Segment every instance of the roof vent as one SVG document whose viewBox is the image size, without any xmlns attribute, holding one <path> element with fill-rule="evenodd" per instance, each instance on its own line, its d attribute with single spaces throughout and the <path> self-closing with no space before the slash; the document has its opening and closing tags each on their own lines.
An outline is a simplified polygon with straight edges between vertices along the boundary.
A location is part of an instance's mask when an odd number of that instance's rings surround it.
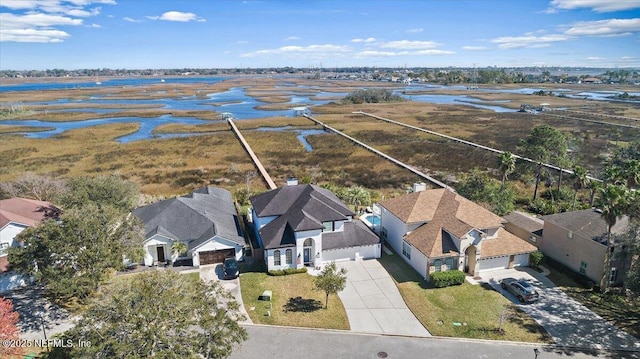
<svg viewBox="0 0 640 359">
<path fill-rule="evenodd" d="M 287 177 L 286 184 L 287 186 L 291 186 L 298 185 L 298 179 L 294 177 L 289 177 L 288 179 Z"/>
<path fill-rule="evenodd" d="M 418 192 L 426 190 L 426 184 L 423 182 L 419 182 L 421 183 L 414 183 L 413 186 L 413 192 Z"/>
</svg>

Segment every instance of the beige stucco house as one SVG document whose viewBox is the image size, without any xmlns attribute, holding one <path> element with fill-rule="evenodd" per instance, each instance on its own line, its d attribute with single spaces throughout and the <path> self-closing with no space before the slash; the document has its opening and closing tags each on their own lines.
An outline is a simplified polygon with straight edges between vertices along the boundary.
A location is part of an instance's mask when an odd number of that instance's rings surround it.
<svg viewBox="0 0 640 359">
<path fill-rule="evenodd" d="M 456 269 L 478 276 L 480 272 L 518 266 L 527 266 L 529 262 L 529 254 L 537 248 L 503 229 L 503 219 L 488 210 L 448 189 L 419 190 L 419 191 L 381 202 L 381 236 L 385 243 L 390 246 L 426 280 L 432 272 Z"/>
<path fill-rule="evenodd" d="M 539 248 L 545 255 L 555 260 L 590 279 L 596 283 L 600 283 L 603 274 L 605 254 L 607 250 L 607 225 L 600 212 L 595 209 L 585 209 L 587 210 L 574 211 L 543 216 L 544 225 L 542 238 L 539 242 Z M 612 285 L 620 283 L 623 277 L 613 255 L 609 280 Z M 619 234 L 625 231 L 629 222 L 628 216 L 618 219 L 612 230 L 612 234 Z"/>
</svg>

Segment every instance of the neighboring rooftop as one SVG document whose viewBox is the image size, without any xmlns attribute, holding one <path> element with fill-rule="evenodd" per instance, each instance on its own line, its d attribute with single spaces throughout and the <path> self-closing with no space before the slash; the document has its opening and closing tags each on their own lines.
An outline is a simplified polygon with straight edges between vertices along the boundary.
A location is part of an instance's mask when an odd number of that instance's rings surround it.
<svg viewBox="0 0 640 359">
<path fill-rule="evenodd" d="M 541 219 L 545 222 L 553 223 L 557 226 L 570 231 L 582 237 L 594 240 L 603 244 L 607 244 L 607 226 L 606 222 L 602 217 L 602 213 L 595 209 L 585 209 L 585 210 L 566 212 L 543 216 Z M 612 229 L 612 234 L 620 234 L 624 232 L 628 226 L 630 219 L 626 216 L 619 217 Z"/>
<path fill-rule="evenodd" d="M 544 226 L 544 222 L 542 219 L 534 217 L 528 214 L 518 211 L 514 211 L 509 214 L 503 217 L 503 219 L 512 224 L 527 231 L 527 232 L 535 234 L 539 236 L 542 235 L 542 230 Z"/>
<path fill-rule="evenodd" d="M 204 187 L 193 192 L 188 195 L 165 200 L 135 209 L 132 214 L 141 219 L 145 225 L 145 238 L 149 238 L 156 234 L 162 235 L 176 240 L 191 241 L 188 245 L 190 249 L 215 236 L 219 236 L 238 244 L 245 244 L 234 203 L 230 193 L 223 189 L 212 187 Z"/>
<path fill-rule="evenodd" d="M 11 222 L 26 226 L 33 226 L 41 222 L 47 218 L 56 218 L 62 211 L 49 202 L 23 198 L 15 197 L 10 199 L 0 200 L 0 229 Z"/>
<path fill-rule="evenodd" d="M 295 243 L 295 237 L 294 232 L 324 228 L 322 222 L 346 220 L 354 214 L 342 201 L 329 190 L 313 185 L 303 184 L 305 185 L 288 185 L 250 198 L 254 210 L 258 217 L 278 217 L 260 229 L 260 235 L 263 241 L 264 248 L 268 249 L 289 246 Z M 324 234 L 324 238 L 329 234 Z"/>
<path fill-rule="evenodd" d="M 405 240 L 429 258 L 437 257 L 455 256 L 460 255 L 450 235 L 460 238 L 472 230 L 480 230 L 501 227 L 504 220 L 495 214 L 479 205 L 447 189 L 432 189 L 413 193 L 381 202 L 380 205 L 391 212 L 406 223 L 425 223 L 407 235 Z M 483 257 L 533 252 L 536 248 L 501 228 L 497 231 L 499 237 L 483 241 Z"/>
</svg>

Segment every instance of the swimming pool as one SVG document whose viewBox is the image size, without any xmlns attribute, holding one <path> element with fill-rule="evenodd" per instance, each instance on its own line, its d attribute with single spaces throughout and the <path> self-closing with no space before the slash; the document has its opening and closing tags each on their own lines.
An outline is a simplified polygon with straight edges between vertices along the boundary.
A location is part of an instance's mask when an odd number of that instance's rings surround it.
<svg viewBox="0 0 640 359">
<path fill-rule="evenodd" d="M 367 226 L 372 227 L 379 227 L 381 222 L 380 216 L 379 216 L 375 214 L 367 214 L 360 217 L 360 218 Z"/>
</svg>

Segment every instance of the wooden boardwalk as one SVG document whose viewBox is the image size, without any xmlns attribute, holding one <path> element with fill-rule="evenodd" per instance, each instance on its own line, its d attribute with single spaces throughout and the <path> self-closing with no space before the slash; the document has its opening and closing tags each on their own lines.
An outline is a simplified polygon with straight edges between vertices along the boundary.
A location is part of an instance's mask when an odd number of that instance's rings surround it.
<svg viewBox="0 0 640 359">
<path fill-rule="evenodd" d="M 388 160 L 401 167 L 406 169 L 420 177 L 440 187 L 452 189 L 452 188 L 432 177 L 418 170 L 413 167 L 402 162 L 372 147 L 344 133 L 321 122 L 306 114 L 303 115 L 303 116 L 320 125 L 326 130 L 328 130 L 344 137 L 364 148 Z"/>
<path fill-rule="evenodd" d="M 360 111 L 356 111 L 352 114 L 359 114 L 371 117 L 383 121 L 416 130 L 427 133 L 471 146 L 499 154 L 507 151 L 500 150 L 468 141 L 429 130 L 400 122 Z M 573 174 L 572 170 L 565 169 L 551 164 L 541 163 L 532 159 L 513 154 L 514 158 L 535 164 L 539 164 L 547 168 L 569 174 Z M 603 182 L 599 179 L 591 176 L 587 176 L 588 179 Z"/>
<path fill-rule="evenodd" d="M 236 126 L 231 118 L 228 118 L 227 121 L 232 129 L 251 158 L 260 173 L 269 187 L 271 189 L 275 189 L 278 187 L 276 185 L 249 145 Z"/>
</svg>

